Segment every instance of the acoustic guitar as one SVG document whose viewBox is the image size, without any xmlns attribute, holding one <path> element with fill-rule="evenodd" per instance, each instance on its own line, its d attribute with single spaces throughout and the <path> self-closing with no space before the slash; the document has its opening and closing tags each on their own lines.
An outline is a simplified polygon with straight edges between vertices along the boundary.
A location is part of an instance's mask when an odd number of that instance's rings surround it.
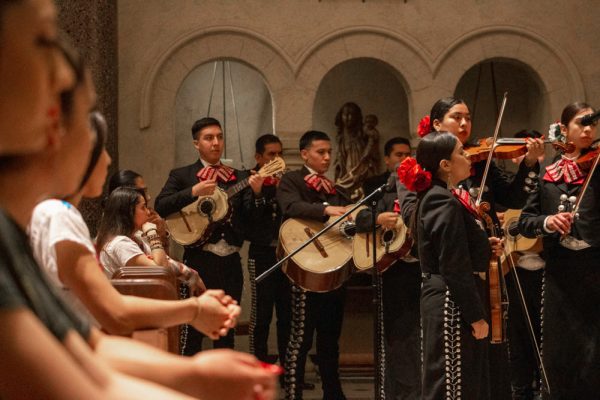
<svg viewBox="0 0 600 400">
<path fill-rule="evenodd" d="M 518 222 L 521 212 L 519 209 L 508 209 L 504 214 L 504 219 L 503 228 L 505 235 L 505 246 L 506 250 L 505 254 L 510 254 L 518 252 L 522 252 L 541 253 L 543 249 L 542 240 L 541 238 L 528 238 L 519 234 L 515 235 L 510 234 L 510 228 L 514 223 Z M 502 256 L 503 269 L 506 274 L 507 271 L 506 255 Z M 530 270 L 535 270 L 537 269 L 528 268 L 526 264 L 521 267 Z M 518 261 L 519 255 L 515 253 L 515 261 L 516 263 Z"/>
<path fill-rule="evenodd" d="M 343 223 L 338 227 L 334 227 L 325 233 L 282 265 L 282 269 L 290 279 L 305 290 L 316 292 L 326 292 L 339 288 L 352 272 L 352 236 L 354 228 L 353 223 Z M 313 220 L 290 218 L 283 222 L 279 234 L 279 242 L 277 253 L 279 260 L 299 247 L 325 227 L 324 223 Z"/>
<path fill-rule="evenodd" d="M 390 229 L 377 228 L 376 245 L 376 266 L 379 272 L 383 273 L 396 261 L 409 253 L 413 243 L 412 239 L 408 235 L 408 229 L 401 218 L 399 217 L 396 226 Z M 360 272 L 370 269 L 373 265 L 372 250 L 373 252 L 372 231 L 365 233 L 356 233 L 353 240 L 353 258 L 356 269 Z"/>
<path fill-rule="evenodd" d="M 213 195 L 199 196 L 197 200 L 185 207 L 179 211 L 168 216 L 165 221 L 169 232 L 174 241 L 181 245 L 185 246 L 195 244 L 201 245 L 207 240 L 213 230 L 220 222 L 229 218 L 232 211 L 228 200 L 249 186 L 249 177 L 237 183 L 226 190 L 216 187 Z M 280 174 L 285 170 L 285 163 L 282 158 L 277 157 L 263 166 L 257 173 L 257 174 L 263 178 Z"/>
</svg>

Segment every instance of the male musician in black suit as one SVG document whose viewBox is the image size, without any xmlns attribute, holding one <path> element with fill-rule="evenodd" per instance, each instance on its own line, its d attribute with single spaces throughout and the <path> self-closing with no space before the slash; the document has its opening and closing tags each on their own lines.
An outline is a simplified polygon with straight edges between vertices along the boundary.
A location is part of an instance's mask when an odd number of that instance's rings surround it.
<svg viewBox="0 0 600 400">
<path fill-rule="evenodd" d="M 382 275 L 383 297 L 382 295 L 385 347 L 385 390 L 386 398 L 397 400 L 402 399 L 420 399 L 421 371 L 420 334 L 420 298 L 421 272 L 418 260 L 409 254 L 390 266 Z M 411 154 L 410 141 L 401 137 L 394 137 L 386 142 L 384 149 L 384 159 L 387 171 L 380 175 L 367 179 L 364 184 L 364 190 L 367 195 L 382 185 L 388 183 L 383 196 L 378 202 L 376 223 L 382 227 L 393 228 L 397 223 L 400 210 L 396 188 L 395 167 Z M 357 232 L 370 232 L 372 228 L 371 209 L 360 211 L 356 219 Z"/>
<path fill-rule="evenodd" d="M 207 117 L 195 122 L 192 127 L 193 143 L 199 154 L 199 159 L 193 164 L 172 170 L 167 181 L 155 201 L 155 210 L 164 218 L 197 200 L 199 196 L 212 195 L 217 187 L 225 189 L 245 178 L 248 174 L 222 164 L 220 160 L 224 144 L 223 134 L 219 121 L 213 118 Z M 184 263 L 198 271 L 208 289 L 222 289 L 240 303 L 243 283 L 243 275 L 239 251 L 243 243 L 242 222 L 243 215 L 237 211 L 242 209 L 242 194 L 229 198 L 232 214 L 229 218 L 216 224 L 203 244 L 186 246 L 184 253 Z M 185 351 L 185 355 L 193 355 L 202 349 L 202 339 L 203 335 L 193 329 L 189 329 Z M 214 342 L 216 348 L 234 348 L 234 331 L 230 330 L 228 335 Z"/>
<path fill-rule="evenodd" d="M 345 290 L 343 286 L 337 289 L 323 293 L 308 292 L 294 284 L 292 290 L 293 321 L 286 359 L 285 383 L 286 399 L 291 400 L 303 399 L 300 385 L 303 381 L 306 357 L 312 345 L 313 334 L 316 330 L 317 361 L 321 375 L 324 400 L 345 400 L 339 378 L 339 347 L 338 342 L 341 332 L 344 308 Z M 350 200 L 341 187 L 335 187 L 332 182 L 324 176 L 330 166 L 331 152 L 331 141 L 327 134 L 317 131 L 308 131 L 300 139 L 300 152 L 305 164 L 301 169 L 287 173 L 282 178 L 277 191 L 277 198 L 283 214 L 283 218 L 297 218 L 312 219 L 324 222 L 331 216 L 336 217 L 344 213 Z"/>
<path fill-rule="evenodd" d="M 244 193 L 244 203 L 245 211 L 248 216 L 245 232 L 246 239 L 250 242 L 248 266 L 253 300 L 251 315 L 250 337 L 251 351 L 261 361 L 268 362 L 268 341 L 269 331 L 274 306 L 276 311 L 277 321 L 277 343 L 280 361 L 283 366 L 289 337 L 291 315 L 290 292 L 290 282 L 283 272 L 279 269 L 256 285 L 254 279 L 276 263 L 276 249 L 281 221 L 281 211 L 276 199 L 276 192 L 279 179 L 274 177 L 257 178 L 257 184 Z M 257 162 L 255 168 L 256 172 L 266 163 L 282 155 L 282 144 L 279 138 L 272 134 L 266 134 L 259 137 L 255 144 L 255 158 Z"/>
</svg>

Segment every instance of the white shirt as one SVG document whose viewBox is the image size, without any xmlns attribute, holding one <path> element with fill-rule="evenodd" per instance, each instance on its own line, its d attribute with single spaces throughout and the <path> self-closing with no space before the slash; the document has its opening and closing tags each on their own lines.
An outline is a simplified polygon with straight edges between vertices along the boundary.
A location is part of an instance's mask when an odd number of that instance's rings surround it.
<svg viewBox="0 0 600 400">
<path fill-rule="evenodd" d="M 64 241 L 74 242 L 83 246 L 95 257 L 96 253 L 88 228 L 79 211 L 72 205 L 65 201 L 50 199 L 42 202 L 35 207 L 29 227 L 29 236 L 35 259 L 46 273 L 50 280 L 59 289 L 64 300 L 82 315 L 86 315 L 92 322 L 97 323 L 81 302 L 60 279 L 58 275 L 57 259 L 55 247 L 57 243 Z"/>
</svg>

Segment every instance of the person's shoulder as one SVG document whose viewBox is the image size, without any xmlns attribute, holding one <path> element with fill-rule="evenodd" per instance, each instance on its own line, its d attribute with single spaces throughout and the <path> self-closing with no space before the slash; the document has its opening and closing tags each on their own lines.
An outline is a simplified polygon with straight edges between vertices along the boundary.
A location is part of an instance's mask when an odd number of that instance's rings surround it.
<svg viewBox="0 0 600 400">
<path fill-rule="evenodd" d="M 33 226 L 37 224 L 53 221 L 76 220 L 83 220 L 77 208 L 67 201 L 54 199 L 49 199 L 43 201 L 36 206 L 33 211 L 30 226 Z"/>
<path fill-rule="evenodd" d="M 425 195 L 422 202 L 430 206 L 427 208 L 435 208 L 442 207 L 455 208 L 460 209 L 460 204 L 458 200 L 449 190 L 435 184 Z"/>
<path fill-rule="evenodd" d="M 178 175 L 183 173 L 187 173 L 190 169 L 195 170 L 202 168 L 202 165 L 199 160 L 195 162 L 187 165 L 174 168 L 170 171 L 171 176 L 172 175 Z"/>
<path fill-rule="evenodd" d="M 124 235 L 117 235 L 107 242 L 105 246 L 105 249 L 109 251 L 116 246 L 118 246 L 122 244 L 128 244 L 135 243 L 134 240 Z"/>
</svg>

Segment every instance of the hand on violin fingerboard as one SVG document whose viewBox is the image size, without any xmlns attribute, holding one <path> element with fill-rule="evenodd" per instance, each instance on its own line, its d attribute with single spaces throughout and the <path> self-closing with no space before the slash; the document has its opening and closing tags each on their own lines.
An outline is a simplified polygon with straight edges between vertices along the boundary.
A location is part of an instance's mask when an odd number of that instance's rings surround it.
<svg viewBox="0 0 600 400">
<path fill-rule="evenodd" d="M 544 148 L 544 142 L 542 138 L 526 138 L 527 144 L 526 143 L 527 151 L 525 156 L 524 161 L 528 167 L 532 167 L 537 162 L 540 157 L 544 156 L 545 149 Z"/>
</svg>

